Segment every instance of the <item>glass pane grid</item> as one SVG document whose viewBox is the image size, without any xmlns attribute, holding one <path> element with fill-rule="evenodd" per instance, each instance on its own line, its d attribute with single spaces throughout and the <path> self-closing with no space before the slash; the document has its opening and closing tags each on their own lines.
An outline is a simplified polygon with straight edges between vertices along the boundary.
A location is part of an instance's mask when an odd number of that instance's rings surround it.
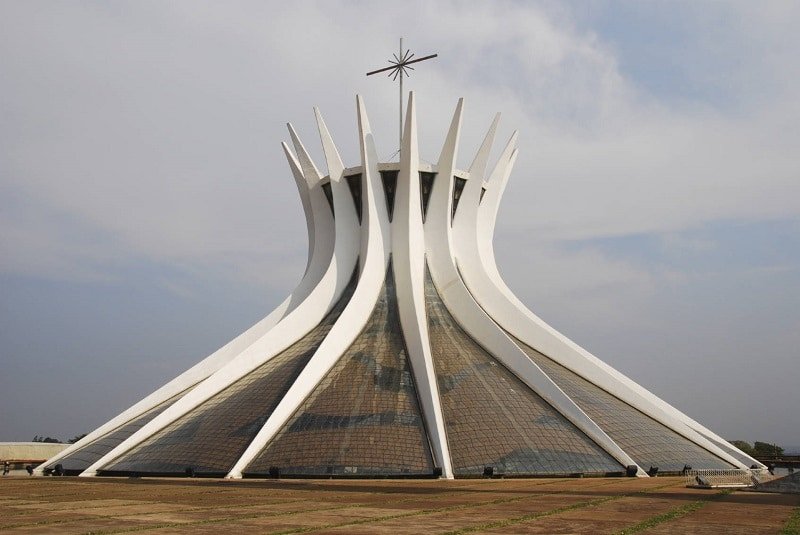
<svg viewBox="0 0 800 535">
<path fill-rule="evenodd" d="M 390 265 L 384 288 L 374 310 L 363 331 L 275 438 L 244 472 L 248 474 L 267 474 L 273 466 L 283 475 L 408 475 L 433 473 L 433 465 L 401 330 L 394 285 Z"/>
<path fill-rule="evenodd" d="M 354 272 L 353 278 L 340 300 L 322 322 L 299 341 L 157 433 L 104 469 L 108 471 L 167 473 L 180 473 L 191 467 L 195 472 L 226 472 L 230 470 L 258 432 L 317 349 L 345 307 L 355 287 L 358 272 Z"/>
<path fill-rule="evenodd" d="M 681 471 L 686 464 L 697 469 L 731 469 L 731 465 L 658 422 L 599 387 L 581 377 L 518 340 L 515 340 L 518 345 L 594 421 L 638 464 L 646 470 L 650 467 L 658 467 L 660 471 Z"/>
<path fill-rule="evenodd" d="M 93 464 L 157 416 L 195 386 L 192 386 L 135 418 L 95 440 L 64 458 L 46 467 L 51 468 L 56 464 L 61 464 L 64 470 L 73 471 L 83 471 Z"/>
<path fill-rule="evenodd" d="M 492 466 L 495 472 L 522 475 L 619 472 L 622 466 L 579 430 L 473 340 L 456 322 L 442 301 L 428 273 L 425 290 L 431 344 L 452 462 L 456 475 L 481 474 L 484 467 Z"/>
</svg>

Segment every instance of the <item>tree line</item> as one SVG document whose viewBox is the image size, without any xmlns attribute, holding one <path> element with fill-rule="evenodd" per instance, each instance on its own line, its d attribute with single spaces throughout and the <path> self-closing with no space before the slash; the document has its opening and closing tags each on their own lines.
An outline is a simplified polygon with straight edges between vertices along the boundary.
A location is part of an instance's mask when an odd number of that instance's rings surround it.
<svg viewBox="0 0 800 535">
<path fill-rule="evenodd" d="M 773 443 L 757 441 L 752 444 L 741 440 L 731 440 L 730 443 L 748 455 L 758 458 L 781 457 L 784 453 L 784 448 L 780 447 Z"/>
<path fill-rule="evenodd" d="M 49 436 L 41 436 L 37 435 L 33 438 L 32 442 L 45 443 L 65 443 L 57 438 L 53 438 Z M 71 444 L 75 443 L 87 435 L 85 434 L 77 435 L 65 442 Z"/>
</svg>

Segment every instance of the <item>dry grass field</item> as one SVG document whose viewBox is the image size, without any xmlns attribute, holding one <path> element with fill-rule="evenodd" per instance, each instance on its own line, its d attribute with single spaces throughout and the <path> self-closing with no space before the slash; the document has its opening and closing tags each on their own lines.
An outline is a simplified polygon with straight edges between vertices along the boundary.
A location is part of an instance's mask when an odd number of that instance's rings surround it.
<svg viewBox="0 0 800 535">
<path fill-rule="evenodd" d="M 132 532 L 213 534 L 220 533 L 413 533 L 587 533 L 644 533 L 763 534 L 800 533 L 800 495 L 779 495 L 741 491 L 733 492 L 687 489 L 682 478 L 620 479 L 499 479 L 447 481 L 421 480 L 255 480 L 233 481 L 193 479 L 43 478 L 7 477 L 0 479 L 0 533 L 121 533 Z"/>
</svg>

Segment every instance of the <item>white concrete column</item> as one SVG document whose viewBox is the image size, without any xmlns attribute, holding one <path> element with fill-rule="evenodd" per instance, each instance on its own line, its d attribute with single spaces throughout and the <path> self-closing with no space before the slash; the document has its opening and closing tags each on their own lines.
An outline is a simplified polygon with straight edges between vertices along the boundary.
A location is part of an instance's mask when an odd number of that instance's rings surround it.
<svg viewBox="0 0 800 535">
<path fill-rule="evenodd" d="M 409 96 L 394 204 L 393 220 L 391 225 L 393 266 L 401 324 L 414 376 L 415 385 L 429 437 L 435 464 L 441 468 L 443 478 L 454 478 L 442 412 L 435 370 L 430 347 L 425 301 L 425 248 L 420 197 L 419 158 L 415 101 L 413 91 Z"/>
</svg>

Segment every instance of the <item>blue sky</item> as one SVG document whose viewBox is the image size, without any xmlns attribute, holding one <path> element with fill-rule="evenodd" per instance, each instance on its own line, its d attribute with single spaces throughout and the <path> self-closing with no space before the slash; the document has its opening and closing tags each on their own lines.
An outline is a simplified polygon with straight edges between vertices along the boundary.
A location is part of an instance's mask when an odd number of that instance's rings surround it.
<svg viewBox="0 0 800 535">
<path fill-rule="evenodd" d="M 407 87 L 417 90 L 423 157 L 436 158 L 457 97 L 466 97 L 462 166 L 467 165 L 495 111 L 502 111 L 501 139 L 520 129 L 520 155 L 502 207 L 496 239 L 500 268 L 510 286 L 538 314 L 585 347 L 725 437 L 779 442 L 800 449 L 800 417 L 786 408 L 800 405 L 798 350 L 800 346 L 800 68 L 798 64 L 800 8 L 793 2 L 449 2 L 408 4 L 212 2 L 5 2 L 0 3 L 0 357 L 2 365 L 0 440 L 27 440 L 38 434 L 67 438 L 90 430 L 208 354 L 269 312 L 298 281 L 305 263 L 305 225 L 294 185 L 279 146 L 291 120 L 320 162 L 310 106 L 319 105 L 348 165 L 357 161 L 353 94 L 364 94 L 382 156 L 393 153 L 396 136 L 396 87 L 363 74 L 386 63 L 402 32 L 413 51 L 441 56 L 416 70 Z"/>
</svg>

